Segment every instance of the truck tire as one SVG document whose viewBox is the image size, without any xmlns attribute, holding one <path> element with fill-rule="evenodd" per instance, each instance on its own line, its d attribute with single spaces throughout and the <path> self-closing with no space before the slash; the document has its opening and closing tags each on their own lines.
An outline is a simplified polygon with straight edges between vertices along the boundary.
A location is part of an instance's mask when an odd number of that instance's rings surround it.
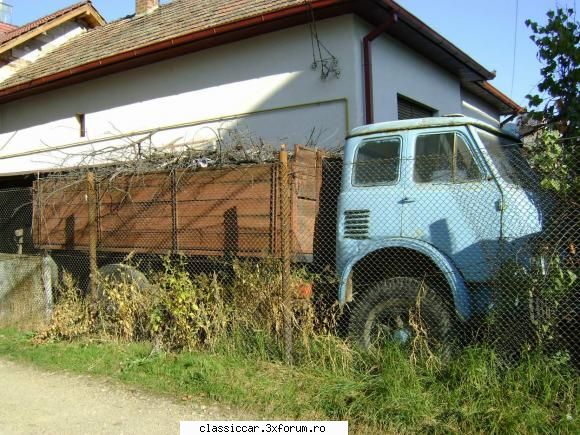
<svg viewBox="0 0 580 435">
<path fill-rule="evenodd" d="M 123 264 L 109 264 L 102 267 L 98 270 L 100 278 L 97 284 L 97 294 L 99 299 L 103 300 L 105 287 L 104 282 L 113 283 L 128 283 L 133 284 L 136 288 L 142 292 L 145 292 L 151 290 L 152 286 L 144 274 L 134 267 Z"/>
<path fill-rule="evenodd" d="M 415 335 L 413 327 L 409 324 L 409 311 L 417 308 L 417 298 L 422 287 L 427 285 L 418 279 L 409 277 L 395 277 L 377 283 L 356 301 L 349 325 L 349 333 L 352 340 L 361 348 L 365 350 L 379 346 L 387 341 L 403 344 L 409 344 Z M 427 339 L 430 344 L 445 343 L 449 335 L 451 322 L 449 313 L 442 299 L 435 293 L 425 286 L 422 300 L 420 304 L 420 318 L 426 331 Z"/>
</svg>

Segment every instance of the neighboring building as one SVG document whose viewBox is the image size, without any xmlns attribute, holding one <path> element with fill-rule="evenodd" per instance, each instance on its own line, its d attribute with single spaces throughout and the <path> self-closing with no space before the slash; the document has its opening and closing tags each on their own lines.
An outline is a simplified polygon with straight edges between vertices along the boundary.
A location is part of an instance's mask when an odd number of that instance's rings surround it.
<svg viewBox="0 0 580 435">
<path fill-rule="evenodd" d="M 92 164 L 131 156 L 150 145 L 165 149 L 214 146 L 236 140 L 261 140 L 274 144 L 314 143 L 324 148 L 339 147 L 349 129 L 371 121 L 377 122 L 400 118 L 461 113 L 499 124 L 499 116 L 520 111 L 520 107 L 488 83 L 494 75 L 392 0 L 176 0 L 160 7 L 158 0 L 136 0 L 136 15 L 105 24 L 90 2 L 80 3 L 0 36 L 0 52 L 6 64 L 0 68 L 0 176 L 12 176 L 79 164 Z"/>
<path fill-rule="evenodd" d="M 5 34 L 14 30 L 19 27 L 11 24 L 12 16 L 12 6 L 4 2 L 0 2 L 0 38 Z"/>
<path fill-rule="evenodd" d="M 49 54 L 56 48 L 90 29 L 105 23 L 104 19 L 97 12 L 90 3 L 82 2 L 61 10 L 23 26 L 14 28 L 0 35 L 0 83 L 6 82 L 11 78 L 25 74 L 23 71 L 41 58 Z"/>
</svg>

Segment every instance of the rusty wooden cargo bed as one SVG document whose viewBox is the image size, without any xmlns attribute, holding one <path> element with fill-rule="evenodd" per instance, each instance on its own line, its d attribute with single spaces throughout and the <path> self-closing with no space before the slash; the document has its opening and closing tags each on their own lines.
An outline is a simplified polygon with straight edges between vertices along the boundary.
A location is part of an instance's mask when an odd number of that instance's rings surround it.
<svg viewBox="0 0 580 435">
<path fill-rule="evenodd" d="M 102 252 L 166 253 L 182 253 L 187 255 L 214 256 L 232 255 L 250 257 L 279 256 L 281 251 L 280 242 L 280 191 L 277 162 L 221 168 L 164 171 L 119 175 L 115 177 L 97 177 L 96 189 L 97 193 L 96 220 L 98 250 Z M 34 190 L 33 239 L 36 247 L 49 250 L 87 250 L 89 245 L 89 215 L 86 180 L 81 177 L 50 177 L 36 180 Z M 313 255 L 315 227 L 319 204 L 322 169 L 322 153 L 297 146 L 290 164 L 290 215 L 291 253 L 294 260 L 309 261 Z"/>
</svg>

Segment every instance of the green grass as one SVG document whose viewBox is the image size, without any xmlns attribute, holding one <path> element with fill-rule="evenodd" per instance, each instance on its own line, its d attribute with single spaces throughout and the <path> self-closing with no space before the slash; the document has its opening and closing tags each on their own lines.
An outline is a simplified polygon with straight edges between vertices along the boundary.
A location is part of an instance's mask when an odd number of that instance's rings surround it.
<svg viewBox="0 0 580 435">
<path fill-rule="evenodd" d="M 515 366 L 507 367 L 493 352 L 480 349 L 468 349 L 446 365 L 412 364 L 405 353 L 396 348 L 390 349 L 379 355 L 357 355 L 347 359 L 349 363 L 332 364 L 340 355 L 340 350 L 320 364 L 313 361 L 291 368 L 279 363 L 241 356 L 236 352 L 160 354 L 149 358 L 151 345 L 145 343 L 129 344 L 103 343 L 87 341 L 34 344 L 30 335 L 11 329 L 0 329 L 0 357 L 33 364 L 42 368 L 103 376 L 149 391 L 180 397 L 190 395 L 246 409 L 259 418 L 322 419 L 348 419 L 356 432 L 418 433 L 578 433 L 578 377 L 563 361 L 530 355 Z"/>
</svg>

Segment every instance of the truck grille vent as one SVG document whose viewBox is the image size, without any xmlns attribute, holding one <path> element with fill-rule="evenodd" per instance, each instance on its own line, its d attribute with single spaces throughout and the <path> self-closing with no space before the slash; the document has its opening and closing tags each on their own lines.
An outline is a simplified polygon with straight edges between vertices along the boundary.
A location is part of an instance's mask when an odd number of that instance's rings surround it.
<svg viewBox="0 0 580 435">
<path fill-rule="evenodd" d="M 370 210 L 347 210 L 343 213 L 345 214 L 344 229 L 344 236 L 345 238 L 361 240 L 368 238 L 370 215 Z"/>
</svg>

